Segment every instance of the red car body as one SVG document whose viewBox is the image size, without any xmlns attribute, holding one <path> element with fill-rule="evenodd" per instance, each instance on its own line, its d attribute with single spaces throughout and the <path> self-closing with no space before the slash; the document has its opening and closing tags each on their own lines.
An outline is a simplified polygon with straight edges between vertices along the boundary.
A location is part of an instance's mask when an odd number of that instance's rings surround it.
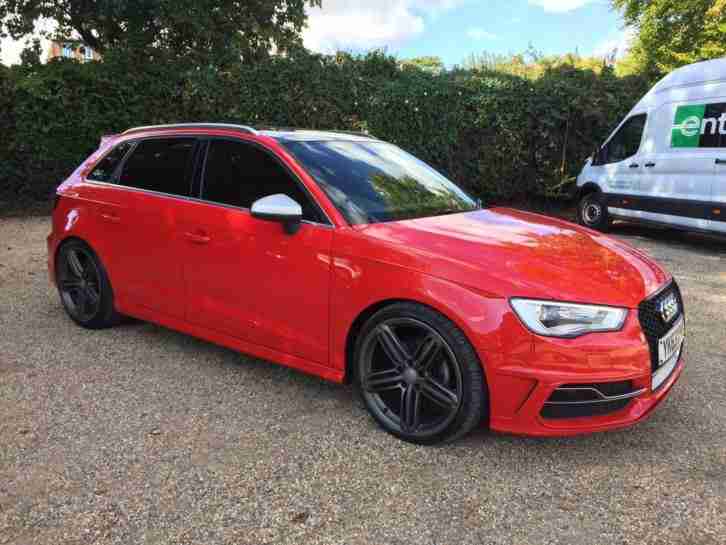
<svg viewBox="0 0 726 545">
<path fill-rule="evenodd" d="M 561 220 L 505 208 L 494 208 L 456 214 L 365 225 L 350 225 L 314 180 L 269 131 L 246 135 L 220 127 L 204 129 L 203 134 L 253 141 L 277 156 L 303 183 L 333 225 L 303 224 L 295 236 L 287 236 L 278 224 L 261 221 L 246 211 L 193 199 L 173 197 L 87 180 L 87 175 L 110 148 L 125 139 L 145 137 L 146 132 L 110 137 L 60 186 L 48 246 L 48 265 L 53 281 L 57 248 L 71 236 L 89 244 L 107 267 L 118 311 L 340 383 L 348 379 L 351 341 L 365 317 L 388 302 L 408 300 L 432 307 L 455 323 L 473 345 L 484 370 L 489 389 L 489 425 L 493 430 L 540 436 L 570 435 L 629 426 L 647 416 L 666 395 L 682 373 L 683 359 L 656 392 L 651 389 L 651 353 L 638 317 L 639 304 L 671 281 L 671 277 L 645 254 L 615 239 Z M 627 307 L 627 319 L 621 331 L 593 333 L 571 339 L 538 336 L 527 328 L 511 308 L 510 297 L 519 297 Z M 596 416 L 551 419 L 541 416 L 544 403 L 559 385 L 577 383 L 604 383 L 627 380 L 645 391 L 620 410 Z M 155 135 L 200 134 L 198 129 L 149 130 Z"/>
</svg>

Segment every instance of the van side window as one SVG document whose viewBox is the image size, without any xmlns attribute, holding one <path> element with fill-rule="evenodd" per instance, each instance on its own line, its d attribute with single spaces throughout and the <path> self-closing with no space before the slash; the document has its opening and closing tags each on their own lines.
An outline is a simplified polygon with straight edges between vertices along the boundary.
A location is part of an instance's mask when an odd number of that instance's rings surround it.
<svg viewBox="0 0 726 545">
<path fill-rule="evenodd" d="M 131 147 L 131 142 L 123 142 L 111 150 L 96 166 L 88 176 L 88 179 L 101 182 L 112 182 L 117 169 L 123 159 Z"/>
<path fill-rule="evenodd" d="M 225 140 L 210 140 L 202 188 L 202 198 L 208 201 L 245 208 L 251 208 L 252 203 L 260 198 L 279 193 L 287 195 L 300 204 L 303 212 L 303 219 L 315 222 L 322 223 L 321 215 L 311 199 L 280 163 L 268 153 L 250 144 Z"/>
<path fill-rule="evenodd" d="M 193 155 L 196 139 L 192 138 L 167 138 L 145 140 L 138 143 L 125 163 L 118 183 L 125 186 L 154 191 L 173 195 L 189 196 Z"/>
<path fill-rule="evenodd" d="M 639 150 L 646 121 L 646 114 L 639 114 L 628 119 L 620 128 L 601 151 L 599 164 L 615 163 L 626 159 L 636 154 Z"/>
</svg>

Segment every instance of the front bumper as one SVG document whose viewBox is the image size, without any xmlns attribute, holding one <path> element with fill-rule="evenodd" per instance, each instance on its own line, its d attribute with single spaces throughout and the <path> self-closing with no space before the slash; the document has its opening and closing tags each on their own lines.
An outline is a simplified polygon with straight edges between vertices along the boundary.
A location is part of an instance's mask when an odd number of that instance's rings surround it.
<svg viewBox="0 0 726 545">
<path fill-rule="evenodd" d="M 652 376 L 648 374 L 632 380 L 634 388 L 644 389 L 644 393 L 631 399 L 624 408 L 605 415 L 571 418 L 544 418 L 541 413 L 545 403 L 551 395 L 564 381 L 539 381 L 525 401 L 512 416 L 492 416 L 490 422 L 491 429 L 502 432 L 534 436 L 565 436 L 592 433 L 629 427 L 647 418 L 662 400 L 666 398 L 682 373 L 685 361 L 681 355 L 676 366 L 670 375 L 657 390 L 653 391 L 650 386 Z M 582 382 L 587 382 L 583 377 Z"/>
</svg>

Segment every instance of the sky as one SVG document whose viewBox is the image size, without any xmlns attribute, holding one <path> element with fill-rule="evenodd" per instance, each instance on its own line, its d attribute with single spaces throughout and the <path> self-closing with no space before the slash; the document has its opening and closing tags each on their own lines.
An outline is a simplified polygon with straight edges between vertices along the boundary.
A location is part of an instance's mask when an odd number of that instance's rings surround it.
<svg viewBox="0 0 726 545">
<path fill-rule="evenodd" d="M 624 30 L 621 18 L 610 6 L 607 0 L 323 0 L 323 8 L 308 8 L 308 26 L 303 35 L 305 45 L 312 50 L 328 53 L 339 49 L 355 52 L 362 52 L 376 48 L 385 48 L 387 52 L 402 58 L 421 56 L 439 56 L 448 67 L 460 64 L 472 53 L 485 52 L 503 54 L 523 52 L 529 45 L 546 54 L 560 54 L 577 50 L 583 55 L 605 55 L 617 47 L 621 55 L 627 46 L 629 33 Z M 23 44 L 6 39 L 0 43 L 0 53 L 5 64 L 16 63 Z"/>
</svg>

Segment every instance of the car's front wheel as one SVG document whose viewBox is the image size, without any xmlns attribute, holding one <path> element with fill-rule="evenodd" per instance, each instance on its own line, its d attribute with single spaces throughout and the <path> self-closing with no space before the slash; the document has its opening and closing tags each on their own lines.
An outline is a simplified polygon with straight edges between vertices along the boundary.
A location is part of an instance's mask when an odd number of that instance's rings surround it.
<svg viewBox="0 0 726 545">
<path fill-rule="evenodd" d="M 62 245 L 58 252 L 56 264 L 56 281 L 62 304 L 70 318 L 80 325 L 90 329 L 98 329 L 112 326 L 118 323 L 120 317 L 114 309 L 112 288 L 104 267 L 97 255 L 88 245 L 79 240 L 70 240 Z"/>
<path fill-rule="evenodd" d="M 430 444 L 454 440 L 466 434 L 485 419 L 488 411 L 488 393 L 484 373 L 475 351 L 460 329 L 444 316 L 426 306 L 413 303 L 396 303 L 376 312 L 364 325 L 357 339 L 354 355 L 358 385 L 365 404 L 373 418 L 388 432 L 406 441 L 422 444 Z"/>
</svg>

